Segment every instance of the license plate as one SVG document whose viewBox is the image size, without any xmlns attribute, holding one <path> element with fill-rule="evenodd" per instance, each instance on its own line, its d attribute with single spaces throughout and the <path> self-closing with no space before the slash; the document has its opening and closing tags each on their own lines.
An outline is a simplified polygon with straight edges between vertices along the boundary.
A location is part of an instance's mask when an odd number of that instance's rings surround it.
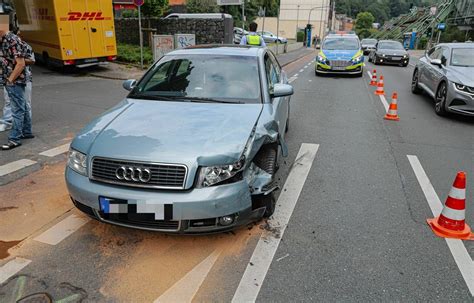
<svg viewBox="0 0 474 303">
<path fill-rule="evenodd" d="M 332 69 L 338 71 L 345 70 L 345 67 L 332 67 Z"/>
<path fill-rule="evenodd" d="M 99 197 L 100 211 L 107 217 L 117 215 L 153 215 L 154 220 L 172 220 L 173 214 L 173 208 L 172 204 L 164 204 L 145 202 L 131 203 L 127 200 L 104 197 Z"/>
<path fill-rule="evenodd" d="M 96 58 L 93 58 L 89 59 L 85 59 L 84 61 L 85 63 L 89 63 L 98 62 L 98 59 Z"/>
<path fill-rule="evenodd" d="M 398 61 L 401 60 L 401 57 L 392 57 L 392 60 Z"/>
</svg>

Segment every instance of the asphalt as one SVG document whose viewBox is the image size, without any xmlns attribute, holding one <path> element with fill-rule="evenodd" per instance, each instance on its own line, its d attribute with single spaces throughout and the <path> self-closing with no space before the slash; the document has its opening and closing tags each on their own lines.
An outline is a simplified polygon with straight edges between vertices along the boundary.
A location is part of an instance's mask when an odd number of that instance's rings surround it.
<svg viewBox="0 0 474 303">
<path fill-rule="evenodd" d="M 278 58 L 290 77 L 299 74 L 293 84 L 295 93 L 291 100 L 290 129 L 286 137 L 289 148 L 289 157 L 281 160 L 278 176 L 280 183 L 284 184 L 302 142 L 319 144 L 320 148 L 257 300 L 261 302 L 419 301 L 472 302 L 472 298 L 445 241 L 434 236 L 424 220 L 433 216 L 406 156 L 417 155 L 439 196 L 444 201 L 457 171 L 464 170 L 468 173 L 467 221 L 474 225 L 473 195 L 474 157 L 474 119 L 452 116 L 444 119 L 435 115 L 432 101 L 426 96 L 411 95 L 409 88 L 413 67 L 373 66 L 369 63 L 366 68 L 384 75 L 386 92 L 398 91 L 400 122 L 383 121 L 384 108 L 365 74 L 363 78 L 345 77 L 315 77 L 313 66 L 304 68 L 315 56 L 314 50 L 302 49 Z M 45 222 L 41 228 L 25 231 L 21 244 L 10 250 L 11 256 L 0 261 L 0 267 L 15 256 L 32 260 L 31 264 L 0 287 L 0 300 L 14 296 L 16 287 L 23 284 L 22 295 L 46 291 L 56 300 L 67 298 L 70 302 L 152 302 L 183 278 L 213 251 L 220 251 L 219 257 L 195 295 L 193 302 L 230 302 L 265 225 L 263 221 L 253 227 L 219 235 L 194 237 L 177 237 L 110 226 L 91 221 L 55 246 L 33 241 L 34 237 L 77 211 L 71 210 Z M 33 103 L 35 128 L 39 137 L 13 154 L 1 153 L 0 164 L 22 157 L 32 157 L 42 150 L 59 145 L 94 116 L 113 105 L 125 95 L 120 82 L 75 75 L 62 75 L 38 69 Z M 53 168 L 61 171 L 64 157 L 59 157 L 56 164 L 2 187 L 4 196 L 13 197 L 26 186 L 37 195 L 23 204 L 52 209 L 71 205 L 64 196 L 63 181 L 57 176 L 59 185 L 42 186 L 41 180 Z M 473 244 L 463 241 L 472 259 L 474 255 Z M 0 205 L 0 218 L 12 212 Z M 15 206 L 15 200 L 5 201 Z"/>
</svg>

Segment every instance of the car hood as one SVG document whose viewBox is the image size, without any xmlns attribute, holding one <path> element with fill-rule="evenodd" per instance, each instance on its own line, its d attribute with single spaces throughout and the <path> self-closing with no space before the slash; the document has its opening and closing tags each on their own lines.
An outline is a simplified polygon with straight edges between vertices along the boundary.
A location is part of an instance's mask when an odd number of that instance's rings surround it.
<svg viewBox="0 0 474 303">
<path fill-rule="evenodd" d="M 95 156 L 128 160 L 185 164 L 189 166 L 224 164 L 232 163 L 238 160 L 261 113 L 263 104 L 223 104 L 155 101 L 127 99 L 116 109 L 103 115 L 84 129 L 73 141 L 72 147 L 88 154 L 90 159 Z"/>
<path fill-rule="evenodd" d="M 379 49 L 378 48 L 377 53 L 382 54 L 393 56 L 393 55 L 398 56 L 408 55 L 408 52 L 406 50 L 402 50 L 386 49 Z"/>
<path fill-rule="evenodd" d="M 451 81 L 468 86 L 473 87 L 474 87 L 474 67 L 451 66 L 449 70 L 449 72 L 448 79 Z"/>
<path fill-rule="evenodd" d="M 360 50 L 323 50 L 325 49 L 321 50 L 328 60 L 349 60 L 356 55 L 359 51 Z"/>
</svg>

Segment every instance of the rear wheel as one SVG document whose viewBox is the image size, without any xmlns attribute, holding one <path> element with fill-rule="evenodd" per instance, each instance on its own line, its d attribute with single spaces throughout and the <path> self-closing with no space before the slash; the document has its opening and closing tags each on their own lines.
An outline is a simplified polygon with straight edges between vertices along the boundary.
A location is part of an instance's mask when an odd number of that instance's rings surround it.
<svg viewBox="0 0 474 303">
<path fill-rule="evenodd" d="M 445 82 L 442 82 L 439 87 L 436 94 L 435 99 L 435 112 L 440 116 L 446 116 L 447 112 L 445 107 L 446 103 L 447 91 L 447 87 Z"/>
<path fill-rule="evenodd" d="M 420 87 L 419 86 L 419 82 L 418 84 L 419 78 L 419 71 L 416 69 L 413 74 L 412 79 L 411 89 L 412 93 L 416 94 L 420 94 L 422 91 Z"/>
</svg>

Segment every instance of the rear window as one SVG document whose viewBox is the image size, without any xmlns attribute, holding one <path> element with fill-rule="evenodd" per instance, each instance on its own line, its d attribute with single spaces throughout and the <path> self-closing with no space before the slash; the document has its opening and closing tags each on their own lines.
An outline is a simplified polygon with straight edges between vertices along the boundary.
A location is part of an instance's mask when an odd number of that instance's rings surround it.
<svg viewBox="0 0 474 303">
<path fill-rule="evenodd" d="M 452 50 L 451 63 L 451 65 L 456 66 L 464 66 L 473 67 L 474 65 L 474 49 L 472 48 L 456 48 Z"/>
<path fill-rule="evenodd" d="M 363 44 L 375 45 L 377 42 L 377 40 L 375 39 L 364 39 L 360 42 Z"/>
<path fill-rule="evenodd" d="M 404 49 L 403 45 L 399 42 L 395 41 L 388 41 L 386 42 L 379 42 L 378 47 L 380 49 L 389 49 L 400 50 L 404 50 Z"/>
<path fill-rule="evenodd" d="M 355 38 L 353 38 L 336 37 L 326 38 L 323 44 L 323 50 L 356 50 L 360 49 L 359 40 Z"/>
</svg>

